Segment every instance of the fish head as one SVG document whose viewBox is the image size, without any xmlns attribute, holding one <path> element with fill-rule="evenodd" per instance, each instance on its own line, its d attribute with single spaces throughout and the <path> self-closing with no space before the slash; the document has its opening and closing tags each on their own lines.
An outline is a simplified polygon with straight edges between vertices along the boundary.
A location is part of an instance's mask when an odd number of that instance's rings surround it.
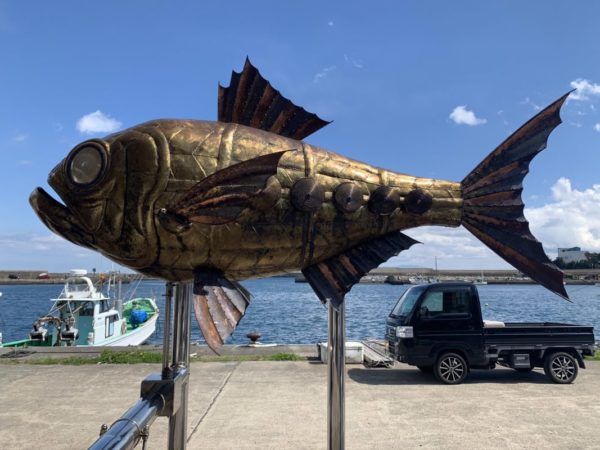
<svg viewBox="0 0 600 450">
<path fill-rule="evenodd" d="M 168 176 L 168 145 L 163 135 L 154 128 L 135 127 L 103 138 L 86 140 L 73 148 L 68 154 L 49 174 L 48 184 L 58 195 L 62 203 L 54 199 L 43 188 L 37 187 L 30 196 L 30 203 L 41 220 L 55 233 L 76 244 L 101 252 L 110 259 L 134 269 L 140 269 L 146 267 L 156 260 L 159 251 L 154 223 L 154 203 L 166 184 Z"/>
</svg>

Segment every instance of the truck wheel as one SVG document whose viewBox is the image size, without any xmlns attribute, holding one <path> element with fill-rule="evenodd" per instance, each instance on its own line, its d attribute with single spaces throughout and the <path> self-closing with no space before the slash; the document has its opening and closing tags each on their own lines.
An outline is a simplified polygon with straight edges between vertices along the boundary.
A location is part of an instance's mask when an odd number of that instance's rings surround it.
<svg viewBox="0 0 600 450">
<path fill-rule="evenodd" d="M 578 364 L 575 358 L 567 352 L 556 352 L 550 354 L 545 358 L 544 365 L 544 371 L 547 376 L 552 382 L 560 384 L 568 384 L 573 382 L 577 376 L 578 372 Z"/>
<path fill-rule="evenodd" d="M 434 374 L 437 379 L 443 383 L 453 385 L 462 383 L 467 375 L 468 367 L 466 362 L 462 356 L 458 354 L 449 352 L 441 355 L 434 368 Z"/>
</svg>

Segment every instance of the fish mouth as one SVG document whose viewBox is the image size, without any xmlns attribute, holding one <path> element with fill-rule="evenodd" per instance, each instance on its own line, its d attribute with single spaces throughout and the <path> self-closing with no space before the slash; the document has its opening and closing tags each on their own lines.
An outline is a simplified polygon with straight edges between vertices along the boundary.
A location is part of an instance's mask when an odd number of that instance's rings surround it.
<svg viewBox="0 0 600 450">
<path fill-rule="evenodd" d="M 44 224 L 52 231 L 73 243 L 87 248 L 94 249 L 93 245 L 94 239 L 93 235 L 85 230 L 70 210 L 51 196 L 42 187 L 37 187 L 30 195 L 29 202 L 37 215 Z"/>
</svg>

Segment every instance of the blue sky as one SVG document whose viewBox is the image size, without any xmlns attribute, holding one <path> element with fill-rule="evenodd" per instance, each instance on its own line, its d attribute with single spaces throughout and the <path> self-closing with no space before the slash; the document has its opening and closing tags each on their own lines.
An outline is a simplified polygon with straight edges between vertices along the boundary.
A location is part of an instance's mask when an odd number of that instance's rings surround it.
<svg viewBox="0 0 600 450">
<path fill-rule="evenodd" d="M 549 148 L 535 159 L 525 183 L 526 214 L 534 232 L 552 257 L 558 246 L 579 246 L 600 252 L 600 64 L 597 56 L 599 3 L 546 1 L 460 2 L 309 2 L 179 2 L 175 1 L 31 2 L 0 1 L 0 174 L 2 198 L 0 206 L 0 269 L 35 268 L 54 270 L 111 266 L 106 260 L 54 237 L 39 221 L 26 201 L 34 186 L 45 186 L 47 174 L 77 142 L 105 132 L 85 133 L 99 127 L 98 119 L 111 118 L 113 128 L 125 128 L 156 117 L 216 119 L 217 83 L 228 84 L 231 70 L 241 70 L 246 55 L 286 97 L 333 123 L 306 141 L 390 170 L 459 181 L 497 145 L 538 110 L 574 87 L 580 87 L 562 110 L 564 123 L 550 136 Z M 462 229 L 425 228 L 406 232 L 425 243 L 393 260 L 394 265 L 431 267 L 437 255 L 440 267 L 508 267 Z"/>
</svg>

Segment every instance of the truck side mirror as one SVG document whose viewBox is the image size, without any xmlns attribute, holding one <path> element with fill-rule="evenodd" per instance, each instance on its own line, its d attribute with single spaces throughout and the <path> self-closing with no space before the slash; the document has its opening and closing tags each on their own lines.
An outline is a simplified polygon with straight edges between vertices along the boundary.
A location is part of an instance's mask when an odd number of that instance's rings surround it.
<svg viewBox="0 0 600 450">
<path fill-rule="evenodd" d="M 429 315 L 429 311 L 427 307 L 426 306 L 422 306 L 419 311 L 419 316 L 423 317 L 424 315 L 425 317 Z"/>
</svg>

